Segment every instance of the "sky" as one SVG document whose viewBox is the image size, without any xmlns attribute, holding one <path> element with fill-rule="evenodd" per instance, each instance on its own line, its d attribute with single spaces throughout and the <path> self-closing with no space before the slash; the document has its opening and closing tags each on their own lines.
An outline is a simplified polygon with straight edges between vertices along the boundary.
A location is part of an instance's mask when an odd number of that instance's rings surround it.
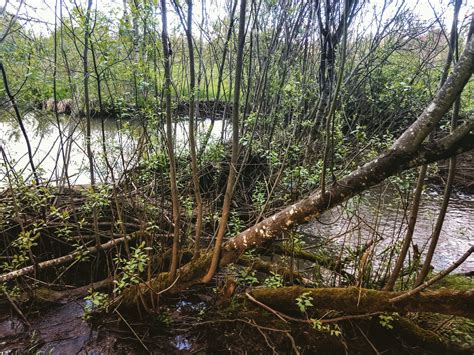
<svg viewBox="0 0 474 355">
<path fill-rule="evenodd" d="M 56 0 L 0 0 L 0 8 L 5 8 L 5 3 L 8 13 L 16 13 L 19 7 L 19 17 L 32 19 L 32 21 L 22 21 L 37 34 L 45 34 L 53 28 L 54 24 L 54 11 Z M 405 0 L 408 6 L 422 19 L 428 21 L 435 20 L 434 11 L 444 22 L 448 28 L 452 18 L 452 6 L 449 6 L 450 0 Z M 118 15 L 123 12 L 123 0 L 93 0 L 93 8 L 96 8 L 102 12 L 109 13 L 116 10 Z M 224 8 L 225 0 L 206 0 L 207 6 L 212 9 L 210 19 L 210 21 L 227 16 Z M 464 0 L 460 16 L 461 20 L 474 12 L 474 5 L 468 0 Z M 170 27 L 179 27 L 179 20 L 176 15 L 170 14 L 169 17 Z M 381 6 L 384 0 L 367 0 L 370 6 Z M 195 0 L 195 12 L 196 18 L 199 18 L 199 10 L 201 0 Z M 87 0 L 74 0 L 79 4 L 85 8 Z M 69 4 L 68 7 L 72 9 L 71 0 L 63 0 L 65 4 Z M 167 9 L 170 10 L 171 6 Z"/>
</svg>

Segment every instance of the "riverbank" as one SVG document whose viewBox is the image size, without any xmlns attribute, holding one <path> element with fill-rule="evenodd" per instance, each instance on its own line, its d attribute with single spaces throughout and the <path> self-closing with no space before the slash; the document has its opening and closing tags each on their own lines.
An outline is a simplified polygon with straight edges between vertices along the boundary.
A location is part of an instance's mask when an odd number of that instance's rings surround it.
<svg viewBox="0 0 474 355">
<path fill-rule="evenodd" d="M 20 178 L 1 197 L 2 243 L 6 245 L 0 277 L 5 286 L 3 304 L 12 314 L 0 327 L 18 329 L 4 341 L 11 348 L 50 351 L 64 346 L 65 352 L 142 353 L 154 348 L 159 352 L 194 351 L 225 352 L 224 344 L 244 352 L 266 352 L 275 347 L 287 352 L 296 350 L 309 353 L 334 350 L 343 353 L 347 347 L 366 354 L 375 348 L 394 353 L 410 353 L 421 345 L 426 353 L 453 353 L 471 351 L 448 344 L 432 332 L 451 316 L 428 320 L 424 330 L 417 327 L 419 313 L 408 314 L 409 321 L 391 312 L 360 314 L 356 312 L 322 312 L 310 317 L 306 312 L 290 312 L 286 321 L 251 301 L 246 294 L 257 290 L 299 285 L 313 290 L 355 287 L 378 290 L 385 283 L 389 267 L 398 244 L 396 237 L 402 236 L 410 189 L 394 180 L 378 185 L 331 212 L 318 215 L 312 223 L 337 226 L 349 219 L 358 223 L 350 226 L 343 225 L 340 231 L 328 230 L 305 235 L 298 229 L 282 232 L 274 243 L 245 253 L 232 266 L 223 268 L 214 280 L 206 286 L 162 295 L 151 315 L 140 317 L 135 309 L 98 315 L 92 324 L 84 321 L 92 309 L 103 310 L 126 289 L 169 269 L 173 225 L 171 211 L 168 166 L 164 155 L 142 159 L 115 184 L 98 184 L 95 191 L 86 185 L 60 189 L 52 184 L 48 186 L 25 185 Z M 226 238 L 254 225 L 260 215 L 269 215 L 317 187 L 318 174 L 302 169 L 298 160 L 288 161 L 280 174 L 281 161 L 274 162 L 260 151 L 254 150 L 242 155 L 238 165 L 241 173 L 232 206 Z M 211 244 L 217 228 L 230 164 L 229 156 L 224 149 L 208 156 L 199 175 L 205 215 L 202 239 L 202 250 Z M 178 183 L 182 199 L 181 228 L 182 265 L 190 264 L 196 215 L 193 207 L 188 155 L 184 154 L 177 159 Z M 453 261 L 443 256 L 463 252 L 471 237 L 470 230 L 461 234 L 470 215 L 470 206 L 460 218 L 447 217 L 445 230 L 438 249 L 442 262 L 435 258 L 436 271 L 446 268 Z M 439 193 L 432 200 L 430 191 L 425 191 L 418 222 L 423 228 L 418 234 L 429 238 L 434 214 L 439 207 Z M 409 266 L 403 272 L 403 283 L 396 287 L 409 290 L 418 266 L 409 257 Z M 461 214 L 465 201 L 453 195 L 450 211 Z M 312 300 L 296 295 L 290 301 L 292 306 Z M 269 186 L 274 186 L 268 208 L 262 213 Z M 61 323 L 68 322 L 68 326 L 60 327 L 53 323 L 56 312 Z M 329 319 L 346 316 L 357 318 L 334 322 Z M 91 282 L 106 283 L 94 291 Z M 191 310 L 183 314 L 183 302 Z M 328 318 L 330 326 L 317 322 Z M 349 244 L 349 235 L 358 243 Z M 139 300 L 133 306 L 141 307 Z"/>
</svg>

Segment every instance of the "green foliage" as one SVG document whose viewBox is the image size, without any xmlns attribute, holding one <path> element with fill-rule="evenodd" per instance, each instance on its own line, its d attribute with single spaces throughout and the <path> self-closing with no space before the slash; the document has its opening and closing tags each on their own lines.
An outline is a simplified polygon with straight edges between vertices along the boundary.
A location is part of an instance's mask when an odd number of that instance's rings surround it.
<svg viewBox="0 0 474 355">
<path fill-rule="evenodd" d="M 285 241 L 284 246 L 285 248 L 289 250 L 302 251 L 306 243 L 303 239 L 303 235 L 299 233 L 294 230 L 292 230 L 289 235 L 290 236 L 289 240 Z"/>
<path fill-rule="evenodd" d="M 284 283 L 283 282 L 283 276 L 279 274 L 274 272 L 270 272 L 271 276 L 267 277 L 264 281 L 263 285 L 266 287 L 271 288 L 276 288 L 283 287 Z"/>
<path fill-rule="evenodd" d="M 139 277 L 140 273 L 144 272 L 146 266 L 148 262 L 148 257 L 146 253 L 147 248 L 145 246 L 145 242 L 143 242 L 135 248 L 131 248 L 131 252 L 130 259 L 125 259 L 118 256 L 115 259 L 119 273 L 121 273 L 120 277 L 114 281 L 115 286 L 114 293 L 121 293 L 123 290 L 132 285 L 137 284 L 141 281 Z"/>
<path fill-rule="evenodd" d="M 108 185 L 101 185 L 98 190 L 94 191 L 91 187 L 85 191 L 86 196 L 86 200 L 84 204 L 81 208 L 84 212 L 89 213 L 95 210 L 100 213 L 103 207 L 109 206 L 110 202 L 109 197 L 109 191 L 111 187 Z"/>
<path fill-rule="evenodd" d="M 294 167 L 290 169 L 285 170 L 283 179 L 282 180 L 283 184 L 290 189 L 303 189 L 303 191 L 315 189 L 319 185 L 319 181 L 322 169 L 322 161 L 318 161 L 315 166 L 311 167 L 304 166 L 300 165 Z"/>
<path fill-rule="evenodd" d="M 317 330 L 317 331 L 329 333 L 331 336 L 335 336 L 338 337 L 342 335 L 342 332 L 340 327 L 336 324 L 323 324 L 323 322 L 319 320 L 315 319 L 310 319 L 313 329 Z"/>
<path fill-rule="evenodd" d="M 241 232 L 244 227 L 244 225 L 237 212 L 233 211 L 230 214 L 228 225 L 230 229 L 230 232 L 232 236 L 237 234 Z"/>
<path fill-rule="evenodd" d="M 432 286 L 430 287 L 436 289 L 440 288 L 444 288 L 463 291 L 464 290 L 474 289 L 474 279 L 471 277 L 465 276 L 461 274 L 451 274 L 446 276 Z M 432 276 L 436 276 L 431 274 L 430 279 Z"/>
<path fill-rule="evenodd" d="M 244 257 L 251 259 L 254 259 L 257 255 L 257 250 L 252 248 L 248 249 L 247 249 L 244 254 Z"/>
<path fill-rule="evenodd" d="M 193 200 L 192 198 L 188 196 L 182 201 L 182 205 L 184 208 L 186 217 L 189 219 L 191 219 L 193 215 L 193 209 L 194 211 L 193 204 Z"/>
<path fill-rule="evenodd" d="M 222 161 L 226 154 L 226 149 L 224 145 L 224 144 L 217 142 L 210 142 L 206 147 L 204 151 L 204 154 L 202 160 L 218 164 Z"/>
<path fill-rule="evenodd" d="M 4 283 L 0 283 L 0 295 L 4 294 L 8 294 L 9 297 L 13 299 L 19 298 L 22 292 L 20 288 L 16 285 L 9 287 Z"/>
<path fill-rule="evenodd" d="M 166 311 L 162 312 L 160 312 L 157 316 L 157 321 L 161 323 L 167 327 L 169 327 L 172 325 L 173 321 L 173 319 L 170 313 Z"/>
<path fill-rule="evenodd" d="M 393 327 L 392 323 L 394 319 L 394 318 L 392 315 L 388 314 L 381 314 L 377 317 L 379 317 L 379 322 L 381 326 L 389 330 L 393 329 Z"/>
<path fill-rule="evenodd" d="M 259 181 L 258 181 L 252 194 L 252 199 L 253 205 L 256 211 L 258 212 L 262 212 L 264 206 L 266 201 L 266 186 L 263 182 Z"/>
<path fill-rule="evenodd" d="M 313 302 L 313 297 L 312 297 L 310 292 L 305 292 L 296 298 L 296 303 L 300 311 L 300 312 L 304 313 L 306 312 L 308 308 L 313 307 L 312 300 Z"/>
<path fill-rule="evenodd" d="M 25 265 L 30 259 L 31 248 L 37 245 L 37 241 L 40 237 L 40 233 L 34 230 L 24 230 L 19 233 L 17 238 L 12 242 L 12 246 L 16 247 L 16 252 L 12 256 L 12 257 L 9 261 L 2 263 L 2 268 L 6 271 L 10 271 L 15 270 Z"/>
<path fill-rule="evenodd" d="M 472 349 L 474 346 L 474 320 L 466 319 L 461 317 L 455 320 L 448 325 L 448 327 L 442 329 L 441 334 L 450 341 L 461 346 L 466 347 Z"/>
<path fill-rule="evenodd" d="M 251 286 L 258 284 L 258 280 L 256 276 L 255 272 L 249 269 L 242 269 L 239 273 L 237 277 L 237 281 L 242 284 L 244 285 Z"/>
<path fill-rule="evenodd" d="M 93 313 L 97 312 L 106 311 L 110 303 L 109 298 L 107 294 L 95 291 L 90 288 L 88 296 L 84 297 L 85 302 L 84 309 L 84 316 L 83 314 L 84 319 L 89 319 L 92 317 Z"/>
<path fill-rule="evenodd" d="M 404 193 L 408 193 L 411 188 L 412 188 L 412 183 L 416 181 L 416 174 L 417 174 L 416 170 L 409 170 L 400 174 L 392 176 L 388 179 L 388 181 Z"/>
</svg>

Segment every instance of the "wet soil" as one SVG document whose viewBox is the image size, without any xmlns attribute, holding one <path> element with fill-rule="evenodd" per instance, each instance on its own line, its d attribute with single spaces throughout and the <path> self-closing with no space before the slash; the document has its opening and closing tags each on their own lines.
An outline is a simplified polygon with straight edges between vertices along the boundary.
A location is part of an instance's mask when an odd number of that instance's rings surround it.
<svg viewBox="0 0 474 355">
<path fill-rule="evenodd" d="M 310 324 L 284 321 L 254 305 L 247 303 L 242 293 L 230 299 L 217 301 L 212 287 L 190 289 L 177 296 L 162 299 L 155 314 L 140 314 L 135 311 L 118 313 L 112 311 L 107 314 L 97 314 L 85 321 L 84 308 L 87 301 L 81 299 L 71 300 L 60 303 L 24 304 L 22 308 L 29 325 L 5 304 L 0 307 L 0 354 L 7 354 L 195 354 L 267 354 L 271 353 L 292 354 L 298 352 L 302 354 L 370 354 L 376 352 L 387 354 L 470 354 L 469 350 L 457 348 L 439 348 L 394 323 L 395 328 L 391 329 L 382 326 L 378 316 L 359 321 L 341 321 L 334 330 L 340 330 L 342 334 L 315 330 Z M 299 318 L 305 318 L 300 314 L 294 314 Z"/>
</svg>

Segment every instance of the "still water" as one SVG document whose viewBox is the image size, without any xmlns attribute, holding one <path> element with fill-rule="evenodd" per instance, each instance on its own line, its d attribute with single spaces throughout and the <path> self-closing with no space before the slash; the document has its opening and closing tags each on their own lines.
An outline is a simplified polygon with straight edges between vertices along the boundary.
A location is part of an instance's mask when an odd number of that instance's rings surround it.
<svg viewBox="0 0 474 355">
<path fill-rule="evenodd" d="M 88 184 L 90 180 L 88 168 L 89 163 L 85 151 L 85 119 L 74 120 L 67 116 L 60 116 L 60 126 L 62 137 L 60 137 L 58 125 L 54 116 L 47 113 L 25 115 L 24 122 L 33 153 L 33 158 L 36 168 L 40 171 L 43 178 L 48 181 L 58 181 L 64 165 L 63 155 L 69 155 L 68 174 L 71 184 Z M 137 122 L 132 120 L 119 122 L 114 119 L 105 119 L 104 124 L 104 133 L 108 159 L 116 174 L 119 174 L 133 166 L 136 162 L 135 154 L 144 128 Z M 17 172 L 27 177 L 32 173 L 28 162 L 27 147 L 19 126 L 13 117 L 0 117 L 0 146 L 5 151 L 9 164 Z M 91 142 L 98 181 L 104 182 L 108 179 L 106 164 L 103 156 L 101 120 L 94 118 L 91 122 Z M 187 124 L 186 120 L 175 123 L 175 138 L 177 155 L 185 151 L 188 143 Z M 7 171 L 4 160 L 0 154 L 0 187 L 7 185 L 8 180 Z M 153 135 L 158 145 L 166 145 L 163 139 L 164 127 L 160 126 L 155 132 L 148 132 L 149 136 Z M 223 121 L 216 119 L 211 135 L 211 139 L 220 139 Z M 205 134 L 210 124 L 210 120 L 199 121 L 198 128 L 198 134 Z M 61 150 L 61 139 L 64 143 L 65 149 Z"/>
</svg>

